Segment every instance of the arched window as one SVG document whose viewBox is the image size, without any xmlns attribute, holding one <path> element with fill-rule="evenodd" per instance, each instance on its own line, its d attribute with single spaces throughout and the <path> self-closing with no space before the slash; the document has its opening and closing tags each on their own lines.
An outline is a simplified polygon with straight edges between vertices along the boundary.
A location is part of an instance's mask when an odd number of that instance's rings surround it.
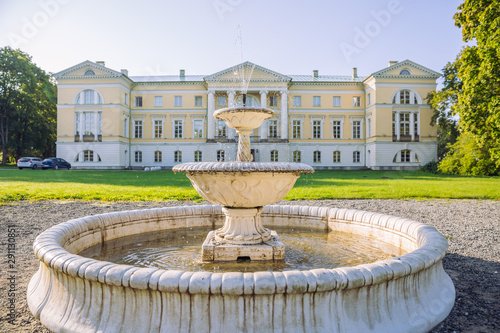
<svg viewBox="0 0 500 333">
<path fill-rule="evenodd" d="M 422 101 L 420 95 L 415 91 L 408 89 L 402 89 L 395 92 L 392 98 L 392 104 L 422 104 Z"/>
<path fill-rule="evenodd" d="M 411 150 L 407 149 L 404 149 L 395 154 L 393 161 L 395 163 L 403 163 L 418 162 L 418 159 L 417 154 L 413 154 Z"/>
<path fill-rule="evenodd" d="M 217 153 L 217 161 L 220 162 L 224 162 L 225 158 L 225 151 L 223 150 L 218 150 Z"/>
<path fill-rule="evenodd" d="M 302 162 L 301 161 L 301 151 L 300 151 L 296 150 L 298 151 L 293 151 L 293 162 L 298 163 Z"/>
<path fill-rule="evenodd" d="M 154 154 L 154 161 L 157 163 L 162 162 L 162 152 L 160 151 L 155 151 Z"/>
<path fill-rule="evenodd" d="M 74 105 L 75 104 L 103 104 L 103 100 L 101 95 L 98 91 L 91 89 L 81 90 L 76 96 Z"/>
<path fill-rule="evenodd" d="M 402 70 L 401 70 L 399 74 L 402 75 L 411 75 L 411 73 L 408 69 L 404 69 Z"/>
<path fill-rule="evenodd" d="M 95 72 L 91 69 L 89 69 L 85 71 L 84 74 L 85 76 L 94 75 L 95 75 Z"/>
<path fill-rule="evenodd" d="M 339 151 L 334 151 L 333 154 L 333 163 L 340 163 L 341 161 L 341 152 Z"/>
<path fill-rule="evenodd" d="M 135 151 L 135 162 L 137 163 L 141 163 L 142 161 L 142 151 Z"/>
<path fill-rule="evenodd" d="M 201 162 L 202 160 L 202 151 L 198 150 L 194 152 L 194 161 L 197 162 Z"/>
<path fill-rule="evenodd" d="M 79 153 L 76 156 L 74 160 L 76 162 L 101 162 L 101 157 L 95 151 L 91 150 L 84 150 Z"/>
<path fill-rule="evenodd" d="M 316 163 L 320 163 L 321 161 L 321 151 L 314 151 L 313 154 L 313 162 Z"/>
<path fill-rule="evenodd" d="M 273 162 L 278 162 L 278 151 L 276 150 L 272 150 L 270 153 L 270 161 Z"/>
<path fill-rule="evenodd" d="M 174 162 L 178 163 L 182 162 L 182 152 L 180 151 L 175 151 L 174 154 Z"/>
</svg>

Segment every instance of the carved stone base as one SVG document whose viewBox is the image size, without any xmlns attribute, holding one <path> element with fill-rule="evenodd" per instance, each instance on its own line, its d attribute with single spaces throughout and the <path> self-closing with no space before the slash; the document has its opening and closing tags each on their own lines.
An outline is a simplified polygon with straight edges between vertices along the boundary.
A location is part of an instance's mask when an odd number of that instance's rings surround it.
<svg viewBox="0 0 500 333">
<path fill-rule="evenodd" d="M 285 250 L 285 246 L 275 231 L 270 230 L 270 236 L 269 240 L 258 244 L 243 245 L 233 244 L 227 244 L 221 243 L 217 240 L 216 231 L 211 231 L 207 236 L 202 246 L 202 261 L 235 261 L 243 259 L 249 259 L 253 261 L 262 260 L 284 260 Z"/>
<path fill-rule="evenodd" d="M 223 227 L 215 231 L 215 238 L 218 243 L 226 244 L 241 245 L 259 244 L 268 241 L 271 236 L 271 231 L 262 225 L 261 218 L 262 207 L 254 208 L 235 208 L 223 207 L 222 210 L 226 216 L 225 222 Z"/>
</svg>

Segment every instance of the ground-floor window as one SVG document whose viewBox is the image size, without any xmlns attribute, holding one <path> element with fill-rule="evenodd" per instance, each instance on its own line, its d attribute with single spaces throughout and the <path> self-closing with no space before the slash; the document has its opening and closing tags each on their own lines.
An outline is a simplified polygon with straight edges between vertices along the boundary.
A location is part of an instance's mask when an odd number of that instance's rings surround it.
<svg viewBox="0 0 500 333">
<path fill-rule="evenodd" d="M 270 161 L 273 162 L 278 162 L 278 151 L 276 150 L 272 150 L 270 153 Z"/>
<path fill-rule="evenodd" d="M 201 162 L 202 160 L 202 151 L 198 150 L 194 152 L 194 161 L 197 162 Z"/>
<path fill-rule="evenodd" d="M 353 163 L 360 163 L 360 151 L 354 151 L 353 154 Z"/>
<path fill-rule="evenodd" d="M 320 163 L 321 161 L 321 151 L 314 151 L 313 156 L 313 162 L 316 163 Z"/>
<path fill-rule="evenodd" d="M 177 162 L 182 162 L 182 152 L 180 151 L 175 151 L 174 154 L 174 162 L 179 163 Z"/>
<path fill-rule="evenodd" d="M 293 162 L 298 163 L 302 162 L 301 161 L 301 151 L 293 151 Z"/>
<path fill-rule="evenodd" d="M 142 162 L 142 151 L 135 151 L 135 162 L 138 163 Z"/>
<path fill-rule="evenodd" d="M 217 153 L 217 161 L 219 162 L 223 162 L 225 159 L 225 151 L 223 150 L 218 150 Z"/>
<path fill-rule="evenodd" d="M 341 152 L 339 151 L 334 151 L 333 154 L 333 163 L 340 163 L 341 161 Z"/>
<path fill-rule="evenodd" d="M 160 151 L 155 151 L 154 154 L 154 160 L 156 163 L 161 162 L 162 162 L 162 152 Z"/>
</svg>

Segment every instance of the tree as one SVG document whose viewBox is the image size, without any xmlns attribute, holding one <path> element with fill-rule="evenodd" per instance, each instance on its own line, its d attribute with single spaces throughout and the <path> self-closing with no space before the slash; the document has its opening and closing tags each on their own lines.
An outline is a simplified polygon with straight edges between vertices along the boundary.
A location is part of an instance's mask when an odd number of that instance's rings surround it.
<svg viewBox="0 0 500 333">
<path fill-rule="evenodd" d="M 29 55 L 19 50 L 14 50 L 9 47 L 0 48 L 0 135 L 2 150 L 2 165 L 6 164 L 9 154 L 17 158 L 24 154 L 38 154 L 46 156 L 53 153 L 56 133 L 56 88 L 54 82 L 49 75 L 35 65 Z"/>
<path fill-rule="evenodd" d="M 464 47 L 459 56 L 458 78 L 462 83 L 455 106 L 456 110 L 460 116 L 459 125 L 462 136 L 466 133 L 471 137 L 467 139 L 475 140 L 477 153 L 476 158 L 482 160 L 481 166 L 477 166 L 475 174 L 496 175 L 500 173 L 500 0 L 466 0 L 458 8 L 459 12 L 454 15 L 455 23 L 462 31 L 463 41 L 472 42 L 476 44 Z"/>
</svg>

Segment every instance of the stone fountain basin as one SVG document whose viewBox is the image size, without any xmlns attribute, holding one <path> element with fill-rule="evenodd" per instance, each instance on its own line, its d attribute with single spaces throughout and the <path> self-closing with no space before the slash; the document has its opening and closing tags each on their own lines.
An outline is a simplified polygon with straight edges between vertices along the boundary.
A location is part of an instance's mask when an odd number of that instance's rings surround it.
<svg viewBox="0 0 500 333">
<path fill-rule="evenodd" d="M 275 203 L 283 199 L 293 187 L 301 173 L 314 173 L 313 167 L 300 163 L 268 163 L 246 162 L 203 162 L 201 163 L 182 163 L 173 168 L 173 172 L 185 172 L 197 192 L 207 201 L 228 207 L 248 208 L 259 207 Z"/>
<path fill-rule="evenodd" d="M 434 228 L 415 221 L 377 213 L 337 208 L 277 205 L 264 207 L 262 218 L 265 224 L 271 226 L 304 227 L 321 230 L 336 230 L 374 237 L 399 247 L 408 253 L 399 257 L 353 267 L 330 268 L 301 271 L 241 273 L 237 272 L 223 273 L 176 271 L 120 265 L 82 257 L 76 254 L 84 249 L 119 237 L 155 231 L 179 228 L 216 227 L 221 225 L 224 219 L 221 206 L 190 206 L 112 213 L 75 219 L 52 227 L 38 236 L 34 243 L 34 251 L 40 262 L 40 268 L 30 281 L 27 298 L 30 310 L 45 326 L 56 332 L 272 332 L 427 332 L 447 317 L 454 303 L 455 291 L 452 281 L 442 268 L 442 260 L 447 248 L 447 240 Z"/>
<path fill-rule="evenodd" d="M 262 124 L 264 120 L 270 118 L 274 115 L 274 111 L 270 109 L 265 108 L 249 107 L 231 107 L 227 108 L 220 109 L 214 112 L 214 118 L 222 120 L 231 128 L 239 130 L 242 129 L 252 130 L 258 127 Z"/>
</svg>

